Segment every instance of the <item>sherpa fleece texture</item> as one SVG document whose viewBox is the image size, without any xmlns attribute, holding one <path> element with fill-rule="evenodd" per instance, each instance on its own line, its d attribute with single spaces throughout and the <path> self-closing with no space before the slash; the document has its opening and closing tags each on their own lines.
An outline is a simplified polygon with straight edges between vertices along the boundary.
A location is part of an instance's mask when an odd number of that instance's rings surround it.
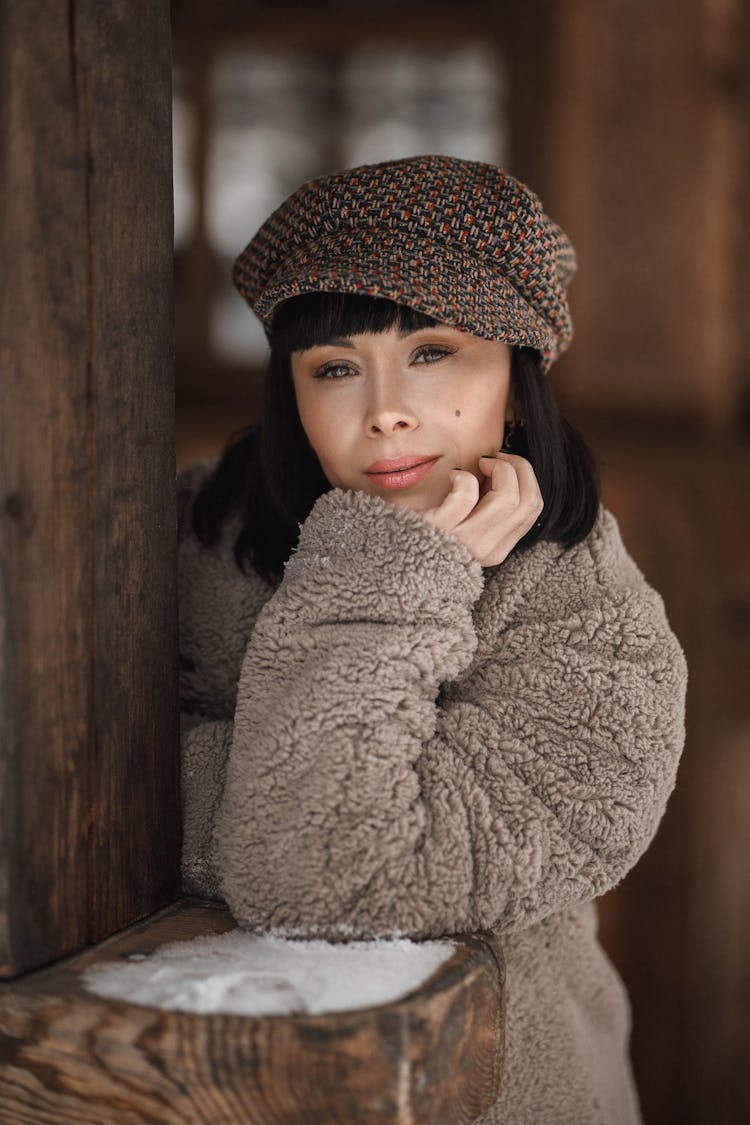
<svg viewBox="0 0 750 1125">
<path fill-rule="evenodd" d="M 595 899 L 622 881 L 654 837 L 672 789 L 684 739 L 686 662 L 657 595 L 623 547 L 616 520 L 603 507 L 588 539 L 570 550 L 545 542 L 484 569 L 457 539 L 432 527 L 418 514 L 364 493 L 333 489 L 317 500 L 277 588 L 236 568 L 231 548 L 240 523 L 230 520 L 216 549 L 203 548 L 190 529 L 189 497 L 214 463 L 201 462 L 178 474 L 183 501 L 179 555 L 184 839 L 183 870 L 186 891 L 224 899 L 241 927 L 333 941 L 401 936 L 426 937 L 490 928 L 500 935 L 507 963 L 507 1051 L 501 1098 L 479 1121 L 491 1125 L 637 1125 L 641 1116 L 629 1061 L 630 1007 L 623 983 L 598 942 Z"/>
</svg>

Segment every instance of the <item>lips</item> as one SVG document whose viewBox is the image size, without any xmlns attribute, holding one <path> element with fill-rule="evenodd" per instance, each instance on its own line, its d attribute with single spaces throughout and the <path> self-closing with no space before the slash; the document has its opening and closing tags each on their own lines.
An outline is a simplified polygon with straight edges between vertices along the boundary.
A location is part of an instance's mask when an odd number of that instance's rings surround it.
<svg viewBox="0 0 750 1125">
<path fill-rule="evenodd" d="M 366 471 L 368 474 L 391 473 L 401 471 L 415 467 L 437 459 L 439 455 L 408 455 L 389 460 L 381 460 L 373 462 Z"/>
<path fill-rule="evenodd" d="M 374 462 L 367 471 L 366 475 L 370 476 L 373 486 L 379 490 L 391 491 L 408 489 L 421 483 L 432 471 L 434 467 L 440 460 L 440 455 L 427 456 L 423 455 L 411 455 L 389 460 Z"/>
</svg>

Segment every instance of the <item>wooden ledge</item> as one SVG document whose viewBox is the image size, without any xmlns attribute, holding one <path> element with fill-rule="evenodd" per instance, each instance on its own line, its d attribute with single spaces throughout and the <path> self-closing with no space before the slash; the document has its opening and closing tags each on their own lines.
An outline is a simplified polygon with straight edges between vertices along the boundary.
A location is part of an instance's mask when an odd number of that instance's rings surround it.
<svg viewBox="0 0 750 1125">
<path fill-rule="evenodd" d="M 370 1008 L 317 1015 L 246 1016 L 170 1011 L 99 997 L 80 987 L 81 971 L 137 953 L 149 954 L 164 943 L 232 930 L 235 925 L 224 906 L 186 898 L 78 955 L 16 981 L 0 983 L 0 1121 L 122 1125 L 127 1122 L 286 1125 L 335 1122 L 467 1124 L 491 1106 L 499 1095 L 504 1047 L 504 965 L 497 939 L 490 933 L 450 936 L 460 948 L 419 989 L 393 1002 Z"/>
</svg>

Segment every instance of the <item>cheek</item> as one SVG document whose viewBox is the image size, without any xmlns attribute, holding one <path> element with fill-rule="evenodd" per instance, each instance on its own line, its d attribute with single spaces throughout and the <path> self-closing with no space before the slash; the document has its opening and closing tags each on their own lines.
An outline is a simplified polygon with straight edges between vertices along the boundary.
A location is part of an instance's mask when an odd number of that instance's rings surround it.
<svg viewBox="0 0 750 1125">
<path fill-rule="evenodd" d="M 504 423 L 508 394 L 506 382 L 495 377 L 484 381 L 476 388 L 476 392 L 471 398 L 471 409 L 473 420 L 486 431 L 502 428 Z"/>
<path fill-rule="evenodd" d="M 301 423 L 310 443 L 316 450 L 321 437 L 325 433 L 326 427 L 325 415 L 315 401 L 298 394 L 297 399 L 297 407 Z"/>
<path fill-rule="evenodd" d="M 345 441 L 345 425 L 335 413 L 319 403 L 311 402 L 297 403 L 301 422 L 309 443 L 316 454 L 323 468 L 333 469 L 341 458 L 340 453 Z"/>
<path fill-rule="evenodd" d="M 466 442 L 485 441 L 487 436 L 498 432 L 502 435 L 505 412 L 505 397 L 495 391 L 490 393 L 467 395 L 453 411 L 452 427 Z"/>
<path fill-rule="evenodd" d="M 478 393 L 465 396 L 451 410 L 451 428 L 455 437 L 459 454 L 464 461 L 472 463 L 481 455 L 500 448 L 503 439 L 505 416 L 505 399 L 496 386 L 492 388 L 482 388 Z"/>
</svg>

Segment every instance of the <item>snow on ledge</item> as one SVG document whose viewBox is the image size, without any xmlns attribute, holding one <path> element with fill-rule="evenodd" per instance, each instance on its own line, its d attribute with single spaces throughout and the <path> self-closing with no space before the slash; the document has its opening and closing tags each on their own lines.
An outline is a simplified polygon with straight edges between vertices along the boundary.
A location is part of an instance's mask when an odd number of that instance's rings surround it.
<svg viewBox="0 0 750 1125">
<path fill-rule="evenodd" d="M 413 941 L 406 939 L 331 943 L 320 940 L 293 940 L 239 930 L 166 944 L 149 955 L 131 954 L 125 964 L 109 963 L 82 972 L 83 987 L 97 995 L 158 1008 L 205 1013 L 228 1013 L 252 1016 L 286 1014 L 315 1014 L 371 1007 L 393 1002 L 422 985 L 454 952 L 457 946 L 449 940 Z"/>
</svg>

